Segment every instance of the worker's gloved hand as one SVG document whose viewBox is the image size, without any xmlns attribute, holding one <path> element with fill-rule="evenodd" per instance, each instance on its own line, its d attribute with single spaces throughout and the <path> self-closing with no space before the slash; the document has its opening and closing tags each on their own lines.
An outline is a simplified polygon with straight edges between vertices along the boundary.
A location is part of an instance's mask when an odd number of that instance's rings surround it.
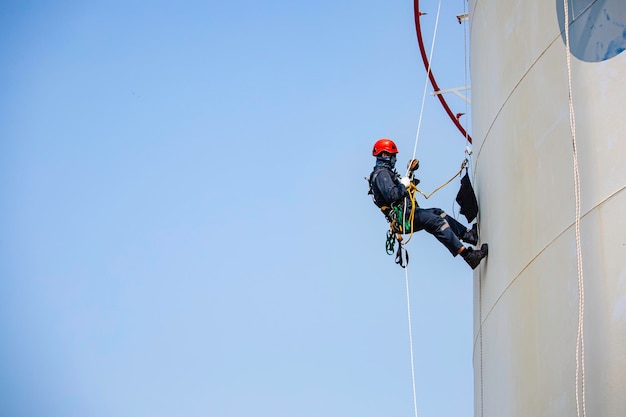
<svg viewBox="0 0 626 417">
<path fill-rule="evenodd" d="M 410 178 L 406 176 L 405 176 L 401 178 L 400 183 L 402 184 L 407 188 L 408 188 L 411 182 Z"/>
<path fill-rule="evenodd" d="M 418 169 L 419 167 L 419 160 L 417 159 L 412 159 L 408 162 L 407 167 L 409 172 L 412 172 Z"/>
</svg>

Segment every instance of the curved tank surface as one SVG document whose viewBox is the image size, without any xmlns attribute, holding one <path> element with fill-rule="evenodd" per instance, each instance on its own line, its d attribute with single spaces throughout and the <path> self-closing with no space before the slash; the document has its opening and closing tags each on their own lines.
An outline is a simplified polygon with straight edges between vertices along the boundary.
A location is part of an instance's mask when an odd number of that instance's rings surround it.
<svg viewBox="0 0 626 417">
<path fill-rule="evenodd" d="M 626 416 L 626 107 L 626 3 L 622 0 L 569 0 L 571 93 L 575 135 L 570 127 L 570 94 L 563 0 L 469 0 L 475 184 L 480 204 L 480 239 L 490 244 L 489 258 L 475 271 L 475 330 L 474 335 L 475 415 L 484 417 L 573 416 Z M 576 144 L 580 179 L 580 257 L 577 250 L 573 136 Z M 578 259 L 582 258 L 583 290 L 579 291 Z M 581 341 L 577 338 L 581 316 L 584 329 Z M 584 294 L 583 310 L 578 299 Z"/>
</svg>

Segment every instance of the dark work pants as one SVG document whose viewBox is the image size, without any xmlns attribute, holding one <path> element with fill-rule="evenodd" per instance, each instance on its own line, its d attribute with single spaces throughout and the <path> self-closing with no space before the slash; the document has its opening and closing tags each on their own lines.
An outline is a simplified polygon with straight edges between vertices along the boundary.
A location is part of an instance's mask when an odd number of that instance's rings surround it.
<svg viewBox="0 0 626 417">
<path fill-rule="evenodd" d="M 466 227 L 455 219 L 449 216 L 442 210 L 438 208 L 429 208 L 425 209 L 417 207 L 415 211 L 415 215 L 413 225 L 413 231 L 425 230 L 437 238 L 450 252 L 455 257 L 463 245 L 458 238 L 463 236 L 467 229 Z"/>
</svg>

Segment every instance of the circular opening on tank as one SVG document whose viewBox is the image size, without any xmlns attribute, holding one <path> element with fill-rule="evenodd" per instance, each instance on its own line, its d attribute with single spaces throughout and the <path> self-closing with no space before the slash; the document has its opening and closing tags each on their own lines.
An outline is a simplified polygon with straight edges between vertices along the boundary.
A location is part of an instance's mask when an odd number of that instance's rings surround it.
<svg viewBox="0 0 626 417">
<path fill-rule="evenodd" d="M 626 9 L 625 0 L 568 0 L 570 28 L 569 27 L 570 51 L 575 57 L 586 62 L 601 62 L 612 58 L 623 52 L 626 48 Z M 564 0 L 556 0 L 557 13 L 563 41 L 565 44 L 564 17 Z"/>
</svg>

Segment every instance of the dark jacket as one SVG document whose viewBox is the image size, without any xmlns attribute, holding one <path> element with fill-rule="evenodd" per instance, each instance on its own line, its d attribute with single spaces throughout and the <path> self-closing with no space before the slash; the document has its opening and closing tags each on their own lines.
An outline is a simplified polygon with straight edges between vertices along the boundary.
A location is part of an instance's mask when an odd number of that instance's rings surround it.
<svg viewBox="0 0 626 417">
<path fill-rule="evenodd" d="M 390 207 L 392 204 L 397 205 L 402 203 L 404 197 L 408 194 L 405 186 L 400 183 L 398 174 L 387 166 L 376 166 L 370 176 L 370 184 L 375 204 L 379 207 L 385 206 Z"/>
</svg>

